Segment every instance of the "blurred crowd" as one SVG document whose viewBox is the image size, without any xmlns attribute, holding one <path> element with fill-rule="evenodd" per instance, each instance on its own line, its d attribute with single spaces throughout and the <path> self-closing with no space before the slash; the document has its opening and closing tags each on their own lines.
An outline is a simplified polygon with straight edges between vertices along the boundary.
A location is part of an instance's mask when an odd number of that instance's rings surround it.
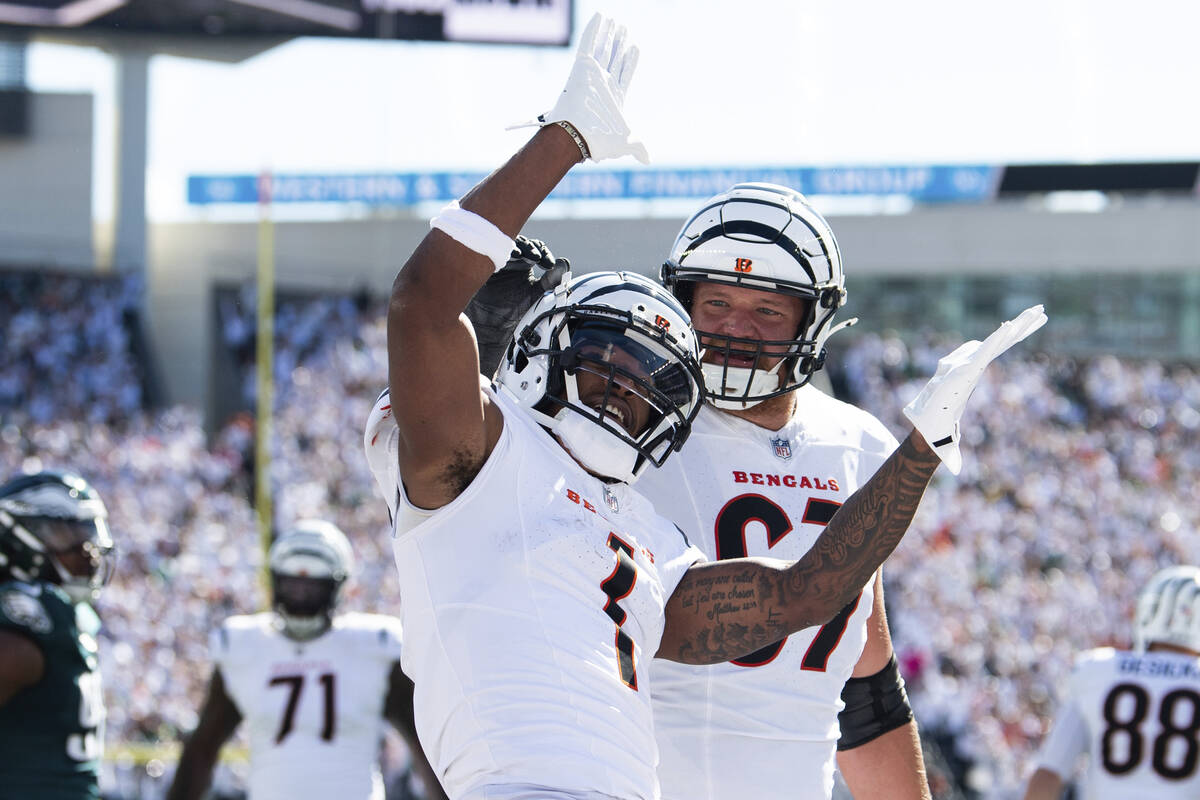
<svg viewBox="0 0 1200 800">
<path fill-rule="evenodd" d="M 1031 759 L 1054 714 L 1056 698 L 1077 652 L 1097 646 L 1131 647 L 1133 604 L 1137 594 L 1157 568 L 1175 563 L 1200 563 L 1200 509 L 1193 501 L 1200 459 L 1200 376 L 1194 366 L 1101 357 L 1081 361 L 1037 352 L 1053 348 L 1053 321 L 1045 332 L 990 366 L 962 421 L 964 468 L 958 478 L 940 471 L 903 543 L 885 566 L 885 588 L 896 647 L 923 732 L 950 748 L 949 761 L 968 765 L 960 779 L 973 796 L 1007 798 L 1032 767 Z M 896 433 L 908 430 L 900 411 L 959 340 L 931 335 L 903 341 L 896 336 L 866 335 L 841 355 L 835 368 L 851 399 L 876 414 Z"/>
<path fill-rule="evenodd" d="M 961 476 L 939 472 L 906 539 L 885 567 L 885 587 L 897 650 L 922 732 L 938 747 L 934 781 L 940 797 L 1014 798 L 1055 709 L 1055 698 L 1077 651 L 1099 645 L 1129 645 L 1131 601 L 1152 572 L 1170 562 L 1200 563 L 1200 510 L 1193 500 L 1200 459 L 1200 378 L 1194 366 L 1054 355 L 1051 327 L 992 366 L 963 420 L 965 463 Z M 69 466 L 89 478 L 106 499 L 120 553 L 117 574 L 98 604 L 106 628 L 102 647 L 110 745 L 172 742 L 194 725 L 208 676 L 207 633 L 226 616 L 262 608 L 261 549 L 252 499 L 254 422 L 250 414 L 235 414 L 209 437 L 195 408 L 141 409 L 140 372 L 121 323 L 141 291 L 133 280 L 0 272 L 0 473 Z M 281 298 L 277 305 L 274 420 L 270 468 L 276 527 L 310 515 L 329 519 L 345 530 L 355 546 L 359 570 L 343 607 L 388 613 L 398 598 L 385 512 L 361 453 L 361 426 L 386 377 L 384 306 L 357 295 Z M 839 393 L 880 417 L 898 436 L 909 429 L 899 411 L 959 339 L 931 333 L 904 337 L 868 332 L 831 353 L 829 373 Z M 230 358 L 243 363 L 245 406 L 252 407 L 254 385 L 246 355 L 253 327 L 252 293 L 220 304 Z M 397 774 L 407 761 L 398 740 L 390 740 L 388 756 Z"/>
</svg>

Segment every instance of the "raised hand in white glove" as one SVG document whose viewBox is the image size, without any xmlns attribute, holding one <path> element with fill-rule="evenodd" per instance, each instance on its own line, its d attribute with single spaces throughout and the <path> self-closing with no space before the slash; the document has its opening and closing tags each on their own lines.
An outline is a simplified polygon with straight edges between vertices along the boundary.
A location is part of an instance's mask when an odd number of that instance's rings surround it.
<svg viewBox="0 0 1200 800">
<path fill-rule="evenodd" d="M 983 342 L 973 340 L 965 343 L 939 361 L 936 373 L 918 395 L 902 411 L 953 474 L 959 474 L 962 462 L 959 447 L 960 437 L 959 422 L 968 400 L 988 364 L 1003 352 L 1041 327 L 1047 320 L 1042 304 L 1027 309 L 1015 318 L 1005 322 Z"/>
<path fill-rule="evenodd" d="M 581 38 L 575 62 L 564 89 L 553 108 L 533 121 L 509 127 L 513 128 L 566 122 L 582 138 L 587 157 L 594 162 L 631 154 L 645 165 L 649 163 L 648 151 L 640 141 L 632 139 L 630 128 L 623 115 L 623 102 L 639 57 L 638 48 L 627 43 L 625 27 L 616 25 L 612 19 L 596 14 L 589 22 Z"/>
</svg>

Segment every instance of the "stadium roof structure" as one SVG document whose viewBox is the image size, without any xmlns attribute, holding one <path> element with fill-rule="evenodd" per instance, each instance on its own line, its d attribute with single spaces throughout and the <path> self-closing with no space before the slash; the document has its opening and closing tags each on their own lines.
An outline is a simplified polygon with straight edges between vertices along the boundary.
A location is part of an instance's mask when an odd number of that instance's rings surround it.
<svg viewBox="0 0 1200 800">
<path fill-rule="evenodd" d="M 255 40 L 272 45 L 300 36 L 566 46 L 571 36 L 573 0 L 516 0 L 469 2 L 445 0 L 0 0 L 0 35 L 28 35 L 89 44 L 120 43 L 122 38 L 152 36 L 159 40 L 191 40 L 190 45 L 226 43 L 230 40 Z"/>
</svg>

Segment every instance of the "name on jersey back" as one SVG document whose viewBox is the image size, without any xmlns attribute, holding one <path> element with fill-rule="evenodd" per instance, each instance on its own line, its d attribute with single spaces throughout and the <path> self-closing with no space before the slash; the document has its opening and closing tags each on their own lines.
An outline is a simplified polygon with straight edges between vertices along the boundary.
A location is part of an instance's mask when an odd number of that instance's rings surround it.
<svg viewBox="0 0 1200 800">
<path fill-rule="evenodd" d="M 1121 659 L 1118 665 L 1118 671 L 1123 674 L 1139 675 L 1157 677 L 1200 679 L 1200 672 L 1195 661 L 1154 659 L 1132 656 Z"/>
</svg>

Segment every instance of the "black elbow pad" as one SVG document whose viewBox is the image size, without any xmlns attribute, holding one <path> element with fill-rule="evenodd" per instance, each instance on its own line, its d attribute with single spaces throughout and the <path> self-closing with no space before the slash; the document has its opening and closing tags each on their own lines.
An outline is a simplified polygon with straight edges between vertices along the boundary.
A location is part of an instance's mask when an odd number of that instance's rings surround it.
<svg viewBox="0 0 1200 800">
<path fill-rule="evenodd" d="M 841 697 L 845 707 L 839 714 L 840 735 L 837 750 L 848 750 L 861 746 L 890 731 L 905 725 L 913 719 L 913 713 L 906 694 L 904 681 L 899 672 L 894 653 L 886 666 L 876 674 L 863 678 L 850 678 L 844 686 Z"/>
</svg>

